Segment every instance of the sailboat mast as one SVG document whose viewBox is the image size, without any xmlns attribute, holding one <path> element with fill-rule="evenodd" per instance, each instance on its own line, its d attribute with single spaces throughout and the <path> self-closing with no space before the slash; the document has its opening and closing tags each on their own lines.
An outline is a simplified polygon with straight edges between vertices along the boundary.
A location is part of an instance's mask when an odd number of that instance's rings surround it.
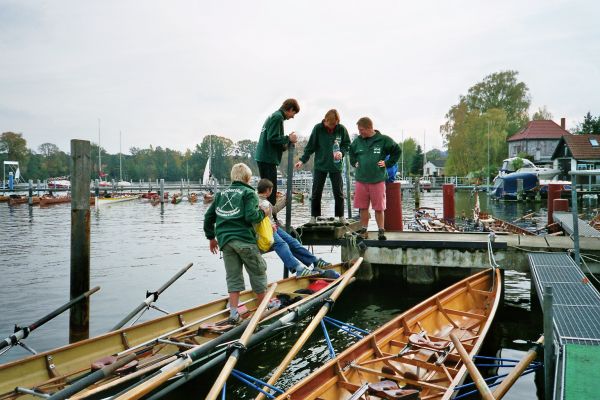
<svg viewBox="0 0 600 400">
<path fill-rule="evenodd" d="M 425 129 L 424 131 L 424 139 L 423 144 L 424 142 L 423 149 L 423 176 L 425 176 L 425 172 L 426 156 L 426 152 L 425 147 L 426 149 L 425 136 Z"/>
<path fill-rule="evenodd" d="M 120 177 L 119 181 L 122 182 L 122 157 L 121 142 L 121 138 L 122 134 L 120 130 L 120 140 L 119 153 L 120 171 Z"/>
<path fill-rule="evenodd" d="M 99 137 L 98 146 L 98 170 L 99 178 L 101 178 L 101 154 L 100 135 L 100 129 L 101 121 L 99 117 L 98 119 L 98 139 Z"/>
<path fill-rule="evenodd" d="M 404 131 L 402 128 L 401 138 L 402 136 L 402 140 L 401 159 L 401 166 L 402 170 L 401 175 L 401 179 L 404 179 L 404 140 Z"/>
</svg>

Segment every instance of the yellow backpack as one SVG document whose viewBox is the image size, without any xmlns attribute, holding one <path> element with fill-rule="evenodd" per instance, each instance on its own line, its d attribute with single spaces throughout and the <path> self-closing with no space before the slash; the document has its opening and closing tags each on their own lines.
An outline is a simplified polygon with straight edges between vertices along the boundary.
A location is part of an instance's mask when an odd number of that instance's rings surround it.
<svg viewBox="0 0 600 400">
<path fill-rule="evenodd" d="M 270 250 L 274 242 L 273 230 L 271 224 L 269 217 L 264 217 L 262 221 L 255 225 L 255 229 L 257 236 L 257 244 L 260 251 L 265 252 Z"/>
</svg>

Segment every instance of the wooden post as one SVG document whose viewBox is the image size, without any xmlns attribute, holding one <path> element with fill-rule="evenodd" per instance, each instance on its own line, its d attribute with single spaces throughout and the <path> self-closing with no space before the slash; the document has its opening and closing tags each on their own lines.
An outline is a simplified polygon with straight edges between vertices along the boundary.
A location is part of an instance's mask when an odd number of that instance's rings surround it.
<svg viewBox="0 0 600 400">
<path fill-rule="evenodd" d="M 41 183 L 39 179 L 37 179 L 37 182 L 36 187 L 38 198 L 40 195 Z"/>
<path fill-rule="evenodd" d="M 90 195 L 89 182 L 91 171 L 90 142 L 82 140 L 71 140 L 71 180 L 72 184 L 71 219 L 71 254 L 70 277 L 70 298 L 72 299 L 88 291 L 90 287 Z M 71 307 L 70 311 L 69 340 L 72 343 L 89 337 L 89 297 Z"/>
<path fill-rule="evenodd" d="M 352 217 L 351 193 L 351 184 L 350 165 L 350 161 L 349 156 L 348 156 L 344 158 L 345 167 L 346 185 L 346 196 L 347 214 L 349 219 L 353 218 Z"/>
<path fill-rule="evenodd" d="M 545 398 L 548 399 L 552 399 L 553 390 L 554 364 L 554 353 L 553 322 L 553 290 L 551 286 L 546 286 L 544 289 L 543 302 L 543 317 L 544 339 L 544 356 Z"/>
<path fill-rule="evenodd" d="M 28 182 L 28 202 L 29 206 L 33 206 L 33 181 L 30 179 Z"/>
<path fill-rule="evenodd" d="M 164 179 L 160 179 L 160 199 L 161 205 L 164 205 Z"/>
<path fill-rule="evenodd" d="M 521 201 L 524 200 L 524 192 L 523 179 L 517 179 L 517 201 Z"/>
</svg>

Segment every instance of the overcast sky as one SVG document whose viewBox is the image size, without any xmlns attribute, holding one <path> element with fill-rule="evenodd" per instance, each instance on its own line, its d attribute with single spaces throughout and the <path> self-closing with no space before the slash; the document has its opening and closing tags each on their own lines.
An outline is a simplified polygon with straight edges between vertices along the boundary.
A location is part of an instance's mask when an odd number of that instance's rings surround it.
<svg viewBox="0 0 600 400">
<path fill-rule="evenodd" d="M 564 115 L 570 128 L 589 110 L 600 116 L 600 4 L 596 1 L 370 1 L 146 1 L 0 1 L 0 131 L 22 132 L 31 149 L 49 141 L 68 151 L 70 138 L 98 140 L 98 119 L 101 119 L 101 145 L 113 154 L 119 151 L 119 131 L 123 132 L 123 152 L 132 147 L 162 146 L 182 150 L 192 147 L 210 132 L 236 140 L 257 138 L 264 119 L 288 97 L 298 98 L 302 109 L 294 120 L 286 122 L 286 129 L 306 136 L 329 108 L 337 108 L 350 133 L 356 132 L 355 123 L 360 116 L 371 116 L 378 130 L 400 140 L 402 131 L 422 143 L 426 132 L 426 150 L 443 145 L 439 129 L 449 108 L 473 84 L 494 72 L 514 68 L 529 87 L 532 98 L 531 113 L 545 104 L 557 121 Z"/>
</svg>

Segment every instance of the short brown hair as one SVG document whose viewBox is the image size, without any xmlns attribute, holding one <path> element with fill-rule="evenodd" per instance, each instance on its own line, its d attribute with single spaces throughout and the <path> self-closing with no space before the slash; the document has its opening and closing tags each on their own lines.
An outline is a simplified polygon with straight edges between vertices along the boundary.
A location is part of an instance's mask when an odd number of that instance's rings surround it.
<svg viewBox="0 0 600 400">
<path fill-rule="evenodd" d="M 288 111 L 292 110 L 296 112 L 297 114 L 300 110 L 300 108 L 298 103 L 296 99 L 291 98 L 285 100 L 280 108 L 284 111 Z"/>
<path fill-rule="evenodd" d="M 373 127 L 373 123 L 371 119 L 367 117 L 362 117 L 357 121 L 357 125 L 360 127 L 370 129 L 374 128 Z"/>
<path fill-rule="evenodd" d="M 324 119 L 325 121 L 330 120 L 335 120 L 336 124 L 340 122 L 340 117 L 338 111 L 335 109 L 330 109 L 325 115 Z"/>
<path fill-rule="evenodd" d="M 266 193 L 269 189 L 272 189 L 274 185 L 273 184 L 269 179 L 263 178 L 258 182 L 257 187 L 257 192 L 260 194 Z"/>
</svg>

